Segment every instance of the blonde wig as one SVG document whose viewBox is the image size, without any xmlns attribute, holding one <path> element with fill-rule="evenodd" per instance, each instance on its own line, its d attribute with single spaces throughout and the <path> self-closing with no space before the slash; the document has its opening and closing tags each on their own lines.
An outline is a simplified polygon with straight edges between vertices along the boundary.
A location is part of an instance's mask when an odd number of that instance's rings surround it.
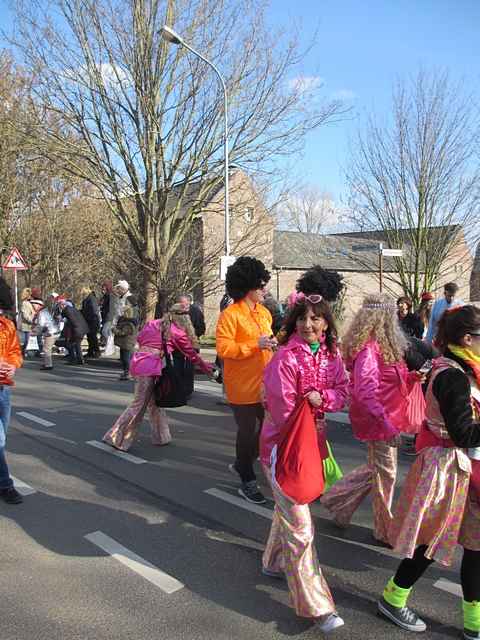
<svg viewBox="0 0 480 640">
<path fill-rule="evenodd" d="M 194 349 L 198 349 L 199 345 L 198 340 L 196 336 L 195 331 L 188 312 L 183 309 L 182 305 L 177 303 L 172 306 L 169 311 L 170 321 L 174 323 L 186 332 L 191 342 Z"/>
<path fill-rule="evenodd" d="M 408 345 L 407 340 L 401 329 L 398 319 L 395 301 L 387 295 L 379 294 L 365 297 L 363 304 L 353 319 L 351 324 L 342 341 L 342 352 L 347 362 L 352 361 L 368 340 L 374 339 L 378 344 L 385 363 L 391 364 L 402 360 Z"/>
</svg>

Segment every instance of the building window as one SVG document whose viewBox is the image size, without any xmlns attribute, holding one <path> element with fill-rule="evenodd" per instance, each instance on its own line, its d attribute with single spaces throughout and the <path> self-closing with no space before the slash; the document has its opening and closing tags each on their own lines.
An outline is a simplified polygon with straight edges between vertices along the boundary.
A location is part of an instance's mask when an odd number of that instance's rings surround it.
<svg viewBox="0 0 480 640">
<path fill-rule="evenodd" d="M 244 214 L 244 218 L 247 223 L 249 223 L 253 220 L 254 214 L 254 208 L 252 207 L 246 207 Z"/>
</svg>

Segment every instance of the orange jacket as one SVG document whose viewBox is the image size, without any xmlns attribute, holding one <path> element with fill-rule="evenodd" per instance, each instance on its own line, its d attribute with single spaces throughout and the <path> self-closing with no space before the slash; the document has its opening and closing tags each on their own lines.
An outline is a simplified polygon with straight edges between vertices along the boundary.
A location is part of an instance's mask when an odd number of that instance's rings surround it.
<svg viewBox="0 0 480 640">
<path fill-rule="evenodd" d="M 12 321 L 0 314 L 0 361 L 5 361 L 9 364 L 18 368 L 22 366 L 23 360 L 20 346 L 15 326 Z M 13 380 L 8 378 L 0 378 L 0 385 L 14 385 Z"/>
<path fill-rule="evenodd" d="M 261 389 L 264 368 L 274 354 L 268 350 L 259 350 L 258 341 L 261 335 L 271 336 L 272 331 L 271 327 L 272 319 L 270 312 L 259 303 L 251 310 L 246 302 L 242 300 L 227 307 L 220 316 L 217 324 L 216 335 L 216 347 L 218 355 L 224 360 L 224 382 L 227 398 L 231 404 L 252 404 L 261 402 Z"/>
</svg>

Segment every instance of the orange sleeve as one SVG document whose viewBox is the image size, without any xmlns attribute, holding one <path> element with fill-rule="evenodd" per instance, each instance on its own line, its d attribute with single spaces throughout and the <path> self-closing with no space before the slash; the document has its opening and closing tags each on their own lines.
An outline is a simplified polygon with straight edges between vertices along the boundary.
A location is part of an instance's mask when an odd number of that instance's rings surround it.
<svg viewBox="0 0 480 640">
<path fill-rule="evenodd" d="M 5 359 L 7 363 L 16 367 L 16 368 L 20 368 L 23 363 L 23 359 L 20 344 L 18 338 L 17 332 L 14 325 L 10 321 L 8 329 L 8 334 L 6 348 Z"/>
</svg>

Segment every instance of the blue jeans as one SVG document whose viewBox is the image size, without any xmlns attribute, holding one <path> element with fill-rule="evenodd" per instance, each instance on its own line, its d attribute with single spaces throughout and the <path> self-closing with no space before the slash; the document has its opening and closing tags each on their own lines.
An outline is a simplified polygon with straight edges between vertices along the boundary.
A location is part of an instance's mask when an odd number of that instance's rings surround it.
<svg viewBox="0 0 480 640">
<path fill-rule="evenodd" d="M 7 386 L 0 386 L 0 490 L 9 488 L 13 486 L 13 482 L 10 477 L 5 455 L 6 438 L 11 412 L 11 389 Z"/>
</svg>

